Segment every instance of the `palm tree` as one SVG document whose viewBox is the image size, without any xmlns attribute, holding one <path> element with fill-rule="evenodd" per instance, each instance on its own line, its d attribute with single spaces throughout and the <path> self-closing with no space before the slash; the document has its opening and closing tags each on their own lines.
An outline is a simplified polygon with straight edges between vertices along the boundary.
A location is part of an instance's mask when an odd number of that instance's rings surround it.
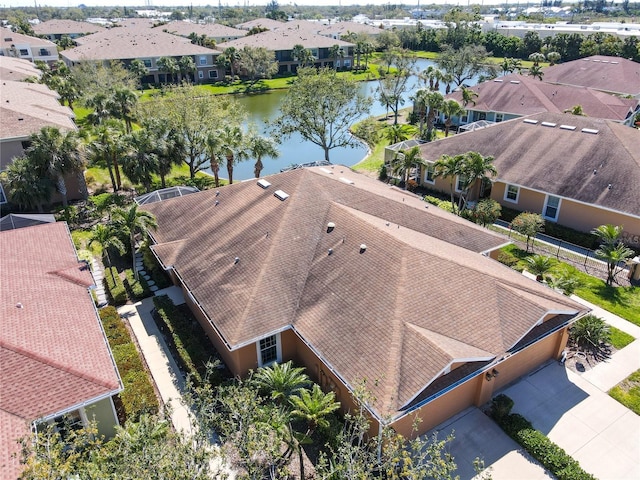
<svg viewBox="0 0 640 480">
<path fill-rule="evenodd" d="M 459 210 L 461 211 L 466 208 L 466 198 L 470 190 L 479 182 L 481 186 L 492 177 L 497 176 L 497 170 L 493 163 L 495 157 L 489 156 L 485 157 L 477 152 L 467 152 L 463 157 L 463 161 L 461 165 L 459 174 L 463 179 L 463 186 L 460 198 L 461 204 Z M 483 192 L 479 192 L 479 198 Z"/>
<path fill-rule="evenodd" d="M 586 116 L 583 111 L 583 107 L 580 105 L 575 105 L 569 109 L 565 109 L 563 113 L 569 113 L 573 115 L 580 116 Z"/>
<path fill-rule="evenodd" d="M 235 163 L 244 160 L 248 157 L 248 151 L 247 140 L 241 127 L 236 125 L 233 126 L 225 125 L 219 133 L 220 137 L 220 147 L 226 159 L 226 166 L 228 174 L 229 184 L 233 184 L 233 171 Z"/>
<path fill-rule="evenodd" d="M 124 173 L 133 184 L 139 183 L 143 185 L 147 192 L 151 190 L 151 185 L 154 174 L 158 173 L 159 166 L 157 149 L 161 149 L 164 147 L 155 143 L 163 139 L 156 139 L 146 129 L 141 129 L 133 132 L 124 139 L 129 149 L 122 159 L 122 168 Z"/>
<path fill-rule="evenodd" d="M 155 230 L 157 227 L 156 219 L 152 213 L 142 210 L 138 210 L 138 205 L 134 204 L 127 208 L 116 207 L 112 212 L 112 218 L 116 227 L 120 227 L 129 236 L 132 259 L 132 267 L 134 271 L 135 278 L 138 279 L 138 274 L 135 265 L 135 240 L 136 234 L 140 234 L 143 239 L 147 237 L 150 230 Z"/>
<path fill-rule="evenodd" d="M 445 137 L 448 137 L 449 131 L 451 126 L 453 122 L 453 117 L 462 116 L 465 112 L 464 108 L 455 100 L 451 99 L 445 101 L 440 108 L 441 112 L 445 117 Z"/>
<path fill-rule="evenodd" d="M 139 59 L 134 59 L 129 66 L 129 69 L 139 82 L 141 92 L 143 88 L 142 79 L 148 74 L 148 70 L 143 61 Z"/>
<path fill-rule="evenodd" d="M 503 75 L 506 75 L 515 71 L 520 72 L 522 64 L 521 60 L 512 58 L 507 58 L 505 57 L 500 65 L 501 70 Z"/>
<path fill-rule="evenodd" d="M 137 94 L 133 90 L 123 87 L 114 89 L 112 100 L 112 113 L 114 117 L 124 120 L 127 133 L 131 133 L 132 127 L 133 113 L 135 110 L 138 100 Z"/>
<path fill-rule="evenodd" d="M 427 93 L 425 98 L 426 102 L 427 114 L 427 140 L 432 140 L 436 117 L 437 117 L 437 112 L 444 104 L 444 97 L 437 91 L 432 91 Z"/>
<path fill-rule="evenodd" d="M 178 64 L 181 76 L 186 76 L 188 81 L 190 81 L 189 74 L 190 74 L 196 71 L 196 65 L 193 59 L 193 57 L 189 56 L 182 56 L 178 62 Z"/>
<path fill-rule="evenodd" d="M 534 65 L 532 66 L 531 66 L 528 72 L 528 75 L 537 78 L 538 78 L 541 82 L 544 74 L 542 71 L 542 68 L 538 65 Z"/>
<path fill-rule="evenodd" d="M 340 408 L 340 403 L 336 402 L 334 392 L 324 393 L 318 384 L 313 384 L 312 390 L 304 389 L 299 390 L 288 399 L 294 409 L 290 413 L 295 417 L 306 421 L 308 426 L 307 436 L 309 436 L 319 427 L 328 427 L 328 422 L 325 417 Z"/>
<path fill-rule="evenodd" d="M 206 139 L 206 149 L 209 156 L 210 167 L 214 175 L 214 180 L 216 188 L 219 186 L 219 172 L 220 168 L 221 146 L 221 142 L 218 130 L 213 130 L 208 132 Z"/>
<path fill-rule="evenodd" d="M 600 247 L 595 252 L 597 257 L 607 262 L 607 276 L 606 285 L 612 286 L 618 265 L 634 255 L 634 252 L 623 243 L 622 239 L 623 227 L 610 224 L 601 225 L 594 229 L 591 233 L 597 236 L 601 242 Z"/>
<path fill-rule="evenodd" d="M 336 44 L 330 47 L 328 51 L 328 57 L 334 60 L 333 61 L 334 70 L 337 70 L 337 62 L 338 58 L 342 58 L 344 57 L 344 53 L 340 46 Z"/>
<path fill-rule="evenodd" d="M 91 108 L 93 111 L 88 116 L 89 122 L 93 125 L 99 125 L 109 118 L 113 116 L 113 112 L 114 108 L 112 104 L 113 100 L 113 97 L 104 92 L 99 92 L 85 101 L 85 106 Z"/>
<path fill-rule="evenodd" d="M 280 154 L 277 148 L 275 141 L 269 137 L 262 136 L 256 133 L 252 133 L 249 138 L 249 151 L 251 155 L 257 159 L 254 166 L 254 172 L 255 178 L 259 178 L 263 168 L 262 157 L 276 158 Z"/>
<path fill-rule="evenodd" d="M 532 256 L 525 258 L 528 265 L 527 269 L 533 274 L 536 275 L 536 281 L 541 282 L 543 281 L 543 276 L 550 271 L 553 267 L 553 260 L 549 257 L 536 254 Z"/>
<path fill-rule="evenodd" d="M 235 79 L 236 74 L 235 69 L 236 65 L 240 58 L 240 52 L 234 47 L 230 47 L 224 50 L 223 54 L 218 56 L 218 61 L 224 65 L 229 67 L 231 75 L 232 80 Z"/>
<path fill-rule="evenodd" d="M 555 65 L 561 58 L 561 56 L 559 52 L 553 51 L 546 54 L 546 58 L 549 62 L 551 66 Z"/>
<path fill-rule="evenodd" d="M 452 211 L 456 212 L 454 197 L 454 184 L 456 176 L 460 174 L 462 165 L 464 161 L 463 155 L 450 156 L 445 154 L 434 163 L 434 177 L 445 177 L 450 179 L 450 188 Z"/>
<path fill-rule="evenodd" d="M 37 208 L 38 212 L 43 212 L 43 204 L 50 202 L 53 185 L 49 177 L 41 175 L 38 169 L 38 165 L 34 165 L 33 161 L 28 158 L 23 156 L 14 159 L 12 163 L 8 165 L 5 171 L 0 174 L 1 179 L 9 200 L 21 209 L 29 209 Z"/>
<path fill-rule="evenodd" d="M 440 82 L 443 78 L 444 74 L 441 70 L 431 65 L 421 73 L 420 76 L 425 82 L 429 84 L 429 90 L 434 91 L 438 91 Z"/>
<path fill-rule="evenodd" d="M 92 229 L 88 245 L 90 246 L 95 243 L 101 244 L 104 259 L 106 259 L 107 266 L 112 276 L 113 283 L 115 284 L 115 277 L 111 268 L 111 262 L 109 254 L 109 249 L 114 248 L 122 255 L 126 250 L 125 246 L 119 238 L 113 225 L 96 224 Z"/>
<path fill-rule="evenodd" d="M 121 187 L 121 178 L 118 158 L 124 155 L 126 148 L 123 138 L 122 125 L 118 122 L 114 121 L 100 126 L 93 131 L 93 139 L 87 146 L 89 158 L 91 162 L 104 162 L 107 166 L 114 191 L 118 191 Z"/>
<path fill-rule="evenodd" d="M 476 104 L 475 98 L 479 97 L 478 96 L 478 93 L 471 89 L 464 86 L 463 86 L 461 90 L 462 96 L 462 102 L 464 107 L 466 108 L 470 102 L 474 107 Z"/>
<path fill-rule="evenodd" d="M 175 75 L 180 71 L 179 66 L 177 62 L 174 58 L 170 57 L 160 57 L 156 62 L 158 69 L 165 72 L 165 83 L 168 83 L 168 76 L 171 75 L 172 82 L 175 79 Z"/>
<path fill-rule="evenodd" d="M 411 169 L 416 165 L 427 165 L 421 157 L 419 147 L 415 146 L 407 152 L 401 152 L 397 153 L 392 169 L 392 173 L 395 175 L 402 175 L 405 191 L 407 188 Z"/>
<path fill-rule="evenodd" d="M 409 134 L 407 125 L 398 124 L 394 124 L 387 127 L 384 132 L 385 138 L 389 141 L 389 145 L 393 145 L 406 140 L 409 138 Z"/>
<path fill-rule="evenodd" d="M 297 44 L 293 46 L 291 54 L 293 59 L 298 62 L 298 69 L 312 64 L 314 58 L 310 51 L 300 44 Z"/>
<path fill-rule="evenodd" d="M 270 394 L 272 399 L 280 403 L 284 403 L 294 394 L 303 389 L 310 384 L 309 378 L 302 367 L 294 367 L 292 361 L 281 364 L 275 363 L 267 367 L 260 368 L 252 378 L 260 390 Z"/>
<path fill-rule="evenodd" d="M 48 126 L 42 128 L 40 132 L 31 136 L 31 145 L 26 151 L 26 156 L 55 182 L 57 190 L 61 195 L 64 208 L 68 205 L 66 185 L 64 175 L 68 173 L 73 173 L 77 175 L 82 194 L 86 197 L 86 186 L 83 175 L 84 167 L 84 161 L 78 137 L 74 131 L 63 133 L 57 128 Z"/>
</svg>

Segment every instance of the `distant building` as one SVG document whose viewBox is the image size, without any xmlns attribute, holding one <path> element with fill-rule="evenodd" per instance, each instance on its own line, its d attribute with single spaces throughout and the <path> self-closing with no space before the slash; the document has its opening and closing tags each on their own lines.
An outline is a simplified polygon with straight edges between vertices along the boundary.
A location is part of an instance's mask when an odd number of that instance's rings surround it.
<svg viewBox="0 0 640 480">
<path fill-rule="evenodd" d="M 13 32 L 9 28 L 0 27 L 0 56 L 4 56 L 18 58 L 28 60 L 32 62 L 39 60 L 51 64 L 58 60 L 58 53 L 56 44 L 48 40 Z"/>
</svg>

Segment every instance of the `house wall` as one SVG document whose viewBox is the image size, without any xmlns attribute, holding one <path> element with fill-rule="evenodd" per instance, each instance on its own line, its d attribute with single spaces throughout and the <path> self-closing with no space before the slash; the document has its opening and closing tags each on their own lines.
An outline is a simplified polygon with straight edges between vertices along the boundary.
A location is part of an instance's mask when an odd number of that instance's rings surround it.
<svg viewBox="0 0 640 480">
<path fill-rule="evenodd" d="M 581 231 L 588 232 L 600 225 L 606 224 L 621 225 L 624 229 L 624 238 L 627 243 L 632 246 L 640 247 L 640 218 L 636 218 L 623 214 L 576 202 L 569 199 L 563 198 L 561 202 L 557 223 Z M 504 200 L 505 182 L 495 182 L 492 188 L 491 197 L 506 207 L 522 211 L 528 211 L 542 214 L 546 196 L 545 194 L 520 187 L 518 202 L 514 203 Z"/>
<path fill-rule="evenodd" d="M 84 408 L 86 416 L 89 421 L 95 420 L 97 423 L 98 433 L 106 437 L 107 439 L 112 438 L 115 434 L 115 427 L 119 424 L 113 403 L 112 398 L 109 397 Z"/>
<path fill-rule="evenodd" d="M 14 158 L 20 156 L 23 152 L 22 141 L 28 139 L 26 138 L 22 139 L 4 141 L 0 142 L 0 171 L 5 170 L 9 164 L 11 164 Z"/>
</svg>

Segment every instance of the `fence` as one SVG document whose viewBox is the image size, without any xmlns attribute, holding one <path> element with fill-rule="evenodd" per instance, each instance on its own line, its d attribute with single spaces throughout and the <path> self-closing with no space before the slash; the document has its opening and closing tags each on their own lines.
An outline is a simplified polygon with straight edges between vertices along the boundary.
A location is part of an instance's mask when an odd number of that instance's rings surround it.
<svg viewBox="0 0 640 480">
<path fill-rule="evenodd" d="M 597 258 L 594 251 L 539 232 L 535 237 L 534 246 L 537 253 L 541 253 L 569 263 L 576 267 L 582 268 L 588 274 L 605 279 L 607 278 L 607 263 Z M 625 262 L 620 262 L 614 276 L 616 283 L 623 285 L 628 285 L 628 267 Z M 522 235 L 511 229 L 510 223 L 498 219 L 495 224 L 500 227 L 508 231 L 508 236 L 516 243 L 524 245 L 526 243 L 521 239 Z"/>
</svg>

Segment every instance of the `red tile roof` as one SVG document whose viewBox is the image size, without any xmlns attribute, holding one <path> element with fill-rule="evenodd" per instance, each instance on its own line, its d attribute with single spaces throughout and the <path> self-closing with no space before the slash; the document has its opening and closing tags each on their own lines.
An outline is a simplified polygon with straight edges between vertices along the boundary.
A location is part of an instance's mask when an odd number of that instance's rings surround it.
<svg viewBox="0 0 640 480">
<path fill-rule="evenodd" d="M 29 422 L 120 391 L 121 383 L 88 288 L 94 282 L 86 265 L 78 260 L 65 222 L 42 225 L 0 232 L 0 316 L 2 323 L 0 333 L 0 431 L 16 430 L 21 422 L 23 430 Z M 4 464 L 15 445 L 3 442 L 0 461 Z"/>
<path fill-rule="evenodd" d="M 164 264 L 173 266 L 233 350 L 285 328 L 294 328 L 341 377 L 351 386 L 365 377 L 378 400 L 376 408 L 382 415 L 398 413 L 455 359 L 491 359 L 508 351 L 550 311 L 576 315 L 584 309 L 571 300 L 478 253 L 505 244 L 504 238 L 438 209 L 429 207 L 417 198 L 340 166 L 333 169 L 302 169 L 266 177 L 272 185 L 265 190 L 251 181 L 224 187 L 218 195 L 211 190 L 143 207 L 155 214 L 160 228 L 152 234 L 157 243 L 153 248 Z M 273 195 L 278 188 L 291 196 L 282 202 Z M 328 222 L 336 223 L 329 233 Z"/>
</svg>

